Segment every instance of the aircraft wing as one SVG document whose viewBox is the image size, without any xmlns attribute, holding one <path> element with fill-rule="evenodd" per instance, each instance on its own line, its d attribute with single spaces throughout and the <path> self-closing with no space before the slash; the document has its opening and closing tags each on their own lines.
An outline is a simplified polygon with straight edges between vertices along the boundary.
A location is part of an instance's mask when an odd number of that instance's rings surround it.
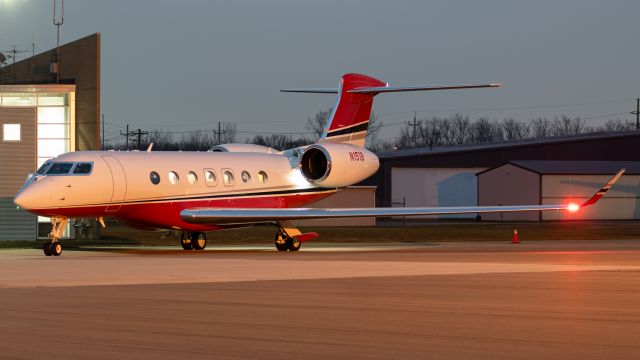
<svg viewBox="0 0 640 360">
<path fill-rule="evenodd" d="M 555 205 L 527 205 L 505 206 L 478 206 L 456 207 L 422 207 L 400 208 L 346 208 L 342 209 L 294 208 L 275 209 L 253 208 L 196 208 L 186 209 L 181 212 L 181 217 L 185 222 L 199 224 L 249 224 L 294 220 L 369 217 L 393 217 L 458 214 L 536 211 L 562 210 L 576 212 L 582 207 L 595 204 L 623 174 L 626 170 L 622 169 L 606 184 L 592 196 L 580 205 L 574 203 Z"/>
</svg>

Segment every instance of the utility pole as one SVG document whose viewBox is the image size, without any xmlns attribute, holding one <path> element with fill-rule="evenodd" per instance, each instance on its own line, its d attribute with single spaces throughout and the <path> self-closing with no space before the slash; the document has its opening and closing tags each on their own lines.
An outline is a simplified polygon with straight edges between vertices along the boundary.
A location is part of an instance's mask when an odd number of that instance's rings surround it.
<svg viewBox="0 0 640 360">
<path fill-rule="evenodd" d="M 148 135 L 148 131 L 142 131 L 141 129 L 137 129 L 136 134 L 137 132 L 137 146 L 136 146 L 140 151 L 141 139 L 142 135 Z"/>
<path fill-rule="evenodd" d="M 60 28 L 64 22 L 64 0 L 61 0 L 61 16 L 59 21 L 56 17 L 56 5 L 57 1 L 54 0 L 53 17 L 53 23 L 57 28 L 57 43 L 55 60 L 56 66 L 55 73 L 56 83 L 59 83 L 60 77 Z"/>
<path fill-rule="evenodd" d="M 218 125 L 218 130 L 213 130 L 214 134 L 215 137 L 216 135 L 218 139 L 217 144 L 218 145 L 220 145 L 222 142 L 222 134 L 226 133 L 225 132 L 224 130 L 221 130 L 221 123 L 219 120 Z"/>
<path fill-rule="evenodd" d="M 635 114 L 636 116 L 636 131 L 640 131 L 640 98 L 637 98 L 636 106 L 636 110 L 635 112 L 631 112 L 631 114 Z"/>
<path fill-rule="evenodd" d="M 121 130 L 120 133 L 120 135 L 122 135 L 126 137 L 126 150 L 129 150 L 129 133 L 130 135 L 129 128 L 129 124 L 127 124 L 126 127 L 126 132 L 124 133 L 123 134 Z"/>
<path fill-rule="evenodd" d="M 414 149 L 416 147 L 417 133 L 417 125 L 418 127 L 421 123 L 421 121 L 417 121 L 417 111 L 414 111 L 414 115 L 413 122 L 408 122 L 409 125 L 413 127 L 413 130 L 412 143 Z"/>
<path fill-rule="evenodd" d="M 104 145 L 105 137 L 105 117 L 103 113 L 102 115 L 102 137 L 101 144 L 102 150 L 105 150 L 105 143 Z"/>
</svg>

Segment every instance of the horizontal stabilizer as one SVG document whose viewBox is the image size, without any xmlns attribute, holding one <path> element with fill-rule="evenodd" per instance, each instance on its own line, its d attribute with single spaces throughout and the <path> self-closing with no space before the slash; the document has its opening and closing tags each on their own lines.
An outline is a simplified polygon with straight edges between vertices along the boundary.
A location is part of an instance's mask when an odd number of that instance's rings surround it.
<svg viewBox="0 0 640 360">
<path fill-rule="evenodd" d="M 460 85 L 440 86 L 420 86 L 398 87 L 392 87 L 388 86 L 382 87 L 364 87 L 347 90 L 347 93 L 374 94 L 382 93 L 401 92 L 424 91 L 452 90 L 461 89 L 500 87 L 502 84 L 493 84 Z M 309 88 L 307 89 L 282 89 L 281 92 L 304 93 L 314 93 L 335 94 L 339 92 L 339 89 L 335 88 Z"/>
</svg>

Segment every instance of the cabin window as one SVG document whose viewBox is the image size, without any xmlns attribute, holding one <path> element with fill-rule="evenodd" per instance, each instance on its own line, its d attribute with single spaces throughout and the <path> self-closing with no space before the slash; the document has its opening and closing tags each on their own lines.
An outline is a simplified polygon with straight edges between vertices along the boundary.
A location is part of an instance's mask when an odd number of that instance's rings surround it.
<svg viewBox="0 0 640 360">
<path fill-rule="evenodd" d="M 158 173 L 154 171 L 153 170 L 150 174 L 150 180 L 152 184 L 156 185 L 160 183 L 160 177 Z"/>
<path fill-rule="evenodd" d="M 168 178 L 170 183 L 175 185 L 176 184 L 179 182 L 179 178 L 178 174 L 174 171 L 170 171 L 168 174 Z"/>
<path fill-rule="evenodd" d="M 249 182 L 251 179 L 251 175 L 246 171 L 242 171 L 241 176 L 242 181 L 245 183 Z"/>
<path fill-rule="evenodd" d="M 205 170 L 204 174 L 205 176 L 205 182 L 207 186 L 216 186 L 217 184 L 217 180 L 215 172 L 212 170 Z"/>
<path fill-rule="evenodd" d="M 232 171 L 230 170 L 223 170 L 223 181 L 225 186 L 233 186 L 234 184 L 234 176 Z"/>
<path fill-rule="evenodd" d="M 197 174 L 194 172 L 193 171 L 189 171 L 187 174 L 187 179 L 190 185 L 191 184 L 196 184 L 198 180 Z"/>
<path fill-rule="evenodd" d="M 72 173 L 75 175 L 88 174 L 90 174 L 92 170 L 92 163 L 76 163 Z"/>
<path fill-rule="evenodd" d="M 261 183 L 266 183 L 268 181 L 268 177 L 266 173 L 267 172 L 261 171 L 258 174 L 258 181 Z"/>
<path fill-rule="evenodd" d="M 49 169 L 46 174 L 49 175 L 57 175 L 68 174 L 73 166 L 73 163 L 69 163 L 65 162 L 63 163 L 53 163 L 53 164 Z"/>
</svg>

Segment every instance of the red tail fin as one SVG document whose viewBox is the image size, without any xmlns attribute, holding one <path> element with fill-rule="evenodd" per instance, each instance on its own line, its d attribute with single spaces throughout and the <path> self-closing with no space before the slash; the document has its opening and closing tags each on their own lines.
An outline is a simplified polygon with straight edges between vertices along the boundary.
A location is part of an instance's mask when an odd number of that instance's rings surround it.
<svg viewBox="0 0 640 360">
<path fill-rule="evenodd" d="M 321 138 L 321 141 L 348 143 L 360 146 L 364 146 L 373 102 L 373 97 L 378 93 L 374 92 L 362 93 L 350 93 L 349 91 L 361 88 L 386 87 L 386 83 L 366 75 L 351 73 L 343 76 L 340 83 L 338 100 L 327 123 L 327 126 Z"/>
</svg>

